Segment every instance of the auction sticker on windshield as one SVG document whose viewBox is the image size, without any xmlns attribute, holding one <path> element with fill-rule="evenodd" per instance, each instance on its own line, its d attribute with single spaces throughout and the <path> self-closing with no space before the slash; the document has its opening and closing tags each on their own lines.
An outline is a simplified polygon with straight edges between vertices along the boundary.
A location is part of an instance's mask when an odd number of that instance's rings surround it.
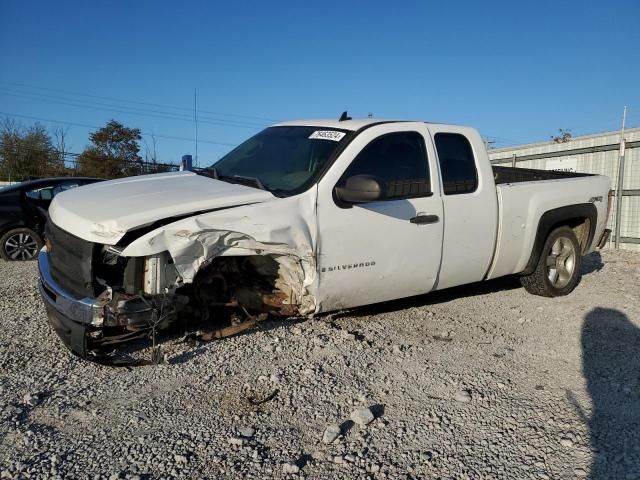
<svg viewBox="0 0 640 480">
<path fill-rule="evenodd" d="M 330 140 L 338 142 L 345 136 L 345 132 L 335 131 L 330 131 L 332 130 L 326 131 L 319 130 L 312 133 L 309 137 L 309 139 L 319 139 Z"/>
</svg>

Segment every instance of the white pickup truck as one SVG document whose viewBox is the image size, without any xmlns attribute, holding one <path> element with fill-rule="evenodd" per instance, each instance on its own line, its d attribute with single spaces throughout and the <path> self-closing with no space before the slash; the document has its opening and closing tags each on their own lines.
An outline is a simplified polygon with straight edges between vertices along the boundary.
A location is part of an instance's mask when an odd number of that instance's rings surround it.
<svg viewBox="0 0 640 480">
<path fill-rule="evenodd" d="M 480 135 L 473 128 L 413 121 L 352 120 L 345 115 L 339 120 L 321 119 L 281 123 L 268 128 L 246 141 L 207 169 L 133 177 L 90 185 L 59 194 L 50 206 L 45 246 L 39 254 L 40 288 L 52 326 L 71 350 L 90 359 L 100 348 L 163 329 L 187 315 L 224 322 L 239 315 L 251 318 L 264 313 L 287 316 L 310 315 L 395 299 L 518 273 L 530 293 L 547 296 L 567 295 L 580 279 L 581 256 L 605 244 L 610 178 L 600 176 L 491 166 Z"/>
</svg>

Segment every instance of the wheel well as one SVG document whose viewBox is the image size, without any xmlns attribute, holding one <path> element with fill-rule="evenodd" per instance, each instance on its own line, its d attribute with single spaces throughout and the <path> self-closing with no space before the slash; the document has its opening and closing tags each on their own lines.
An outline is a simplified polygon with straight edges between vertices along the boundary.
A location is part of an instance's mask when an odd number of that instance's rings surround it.
<svg viewBox="0 0 640 480">
<path fill-rule="evenodd" d="M 584 217 L 579 217 L 577 218 L 569 219 L 566 221 L 552 227 L 551 231 L 558 227 L 566 225 L 571 228 L 574 232 L 577 238 L 583 254 L 587 251 L 589 244 L 590 233 L 591 227 L 591 219 Z"/>
<path fill-rule="evenodd" d="M 583 254 L 586 253 L 594 238 L 597 216 L 597 211 L 594 204 L 588 203 L 562 207 L 545 212 L 540 219 L 537 230 L 531 255 L 528 263 L 525 269 L 522 273 L 526 275 L 530 274 L 534 271 L 539 259 L 544 244 L 549 234 L 555 229 L 562 226 L 567 226 L 573 229 L 579 242 Z"/>
<path fill-rule="evenodd" d="M 5 224 L 0 229 L 0 237 L 3 236 L 10 231 L 16 229 L 27 228 L 32 230 L 42 237 L 42 233 L 38 231 L 38 229 L 24 222 L 19 223 Z"/>
<path fill-rule="evenodd" d="M 208 309 L 207 304 L 214 306 L 230 306 L 244 308 L 251 311 L 287 316 L 292 316 L 298 313 L 302 282 L 298 285 L 287 275 L 287 271 L 279 261 L 281 257 L 277 255 L 264 255 L 217 257 L 196 275 L 192 287 L 196 298 L 202 309 Z"/>
</svg>

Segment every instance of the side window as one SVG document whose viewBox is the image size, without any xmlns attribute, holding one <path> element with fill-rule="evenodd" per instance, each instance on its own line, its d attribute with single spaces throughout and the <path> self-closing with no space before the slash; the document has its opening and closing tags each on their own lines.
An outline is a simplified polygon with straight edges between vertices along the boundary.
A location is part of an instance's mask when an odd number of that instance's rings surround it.
<svg viewBox="0 0 640 480">
<path fill-rule="evenodd" d="M 47 188 L 40 190 L 40 199 L 43 200 L 51 200 L 53 197 L 53 190 L 50 188 Z"/>
<path fill-rule="evenodd" d="M 42 188 L 25 192 L 25 195 L 29 198 L 36 200 L 51 200 L 53 196 L 53 192 L 51 187 Z"/>
<path fill-rule="evenodd" d="M 418 132 L 398 132 L 384 135 L 373 140 L 359 153 L 344 173 L 340 182 L 342 183 L 351 176 L 360 175 L 371 175 L 376 177 L 386 185 L 386 199 L 393 199 L 419 197 L 430 194 L 430 186 L 426 150 L 423 138 Z"/>
<path fill-rule="evenodd" d="M 38 190 L 32 190 L 30 191 L 26 191 L 25 194 L 28 198 L 36 200 L 39 200 L 40 198 L 40 191 Z"/>
<path fill-rule="evenodd" d="M 468 140 L 464 135 L 453 133 L 437 133 L 435 136 L 435 144 L 438 155 L 443 184 L 444 194 L 446 195 L 461 194 L 474 192 L 477 188 L 477 172 L 475 162 L 471 145 Z"/>
</svg>

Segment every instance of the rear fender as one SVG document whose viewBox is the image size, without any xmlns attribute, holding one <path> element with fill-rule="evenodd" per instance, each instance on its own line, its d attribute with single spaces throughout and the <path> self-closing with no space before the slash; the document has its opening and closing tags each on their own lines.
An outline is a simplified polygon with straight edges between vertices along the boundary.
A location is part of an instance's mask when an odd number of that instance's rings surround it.
<svg viewBox="0 0 640 480">
<path fill-rule="evenodd" d="M 582 235 L 581 246 L 583 254 L 587 252 L 594 239 L 597 223 L 597 210 L 594 204 L 590 203 L 565 206 L 550 210 L 544 213 L 539 221 L 535 239 L 530 258 L 525 269 L 522 274 L 527 275 L 531 274 L 535 269 L 541 255 L 543 246 L 547 238 L 551 231 L 560 226 L 565 225 L 575 228 L 586 222 L 587 226 L 581 228 L 588 228 L 586 235 Z"/>
</svg>

